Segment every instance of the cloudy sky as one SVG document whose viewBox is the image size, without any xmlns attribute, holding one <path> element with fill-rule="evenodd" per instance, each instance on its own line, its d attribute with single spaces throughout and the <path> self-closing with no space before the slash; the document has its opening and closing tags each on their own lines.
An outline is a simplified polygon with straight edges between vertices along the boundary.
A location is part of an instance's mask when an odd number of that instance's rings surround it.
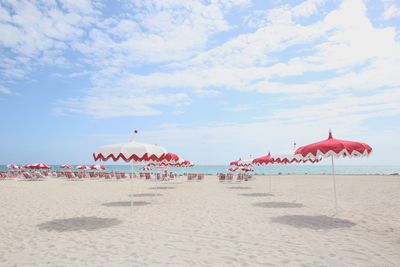
<svg viewBox="0 0 400 267">
<path fill-rule="evenodd" d="M 92 163 L 92 151 L 100 145 L 128 141 L 134 129 L 140 130 L 137 140 L 159 144 L 199 164 L 220 164 L 248 155 L 258 155 L 291 150 L 294 141 L 300 145 L 326 138 L 330 128 L 337 138 L 367 141 L 375 150 L 369 159 L 340 160 L 339 164 L 400 164 L 400 76 L 400 1 L 388 0 L 308 0 L 304 1 L 224 0 L 145 0 L 103 1 L 73 0 L 13 1 L 0 0 L 0 106 L 1 118 L 0 145 L 0 163 L 46 162 L 51 164 L 64 163 Z"/>
</svg>

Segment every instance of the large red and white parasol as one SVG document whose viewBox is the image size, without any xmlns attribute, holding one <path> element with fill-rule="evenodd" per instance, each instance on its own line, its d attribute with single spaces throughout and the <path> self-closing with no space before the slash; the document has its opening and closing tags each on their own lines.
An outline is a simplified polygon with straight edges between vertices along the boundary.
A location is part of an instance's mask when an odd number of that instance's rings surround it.
<svg viewBox="0 0 400 267">
<path fill-rule="evenodd" d="M 131 190 L 131 213 L 133 208 L 133 177 L 134 169 L 133 164 L 136 162 L 159 162 L 164 159 L 164 157 L 168 152 L 161 146 L 152 144 L 142 143 L 134 141 L 131 141 L 127 143 L 109 145 L 103 146 L 96 150 L 93 155 L 95 161 L 103 161 L 112 160 L 114 161 L 123 160 L 126 162 L 132 162 Z M 133 134 L 137 134 L 137 130 L 135 130 Z"/>
<path fill-rule="evenodd" d="M 333 183 L 334 187 L 335 209 L 337 214 L 337 206 L 336 185 L 334 163 L 334 158 L 345 157 L 365 157 L 369 156 L 372 152 L 372 148 L 366 143 L 344 140 L 337 139 L 333 138 L 331 130 L 329 134 L 327 139 L 318 142 L 303 146 L 299 148 L 295 151 L 295 154 L 298 154 L 306 158 L 314 159 L 318 157 L 331 157 Z"/>
</svg>

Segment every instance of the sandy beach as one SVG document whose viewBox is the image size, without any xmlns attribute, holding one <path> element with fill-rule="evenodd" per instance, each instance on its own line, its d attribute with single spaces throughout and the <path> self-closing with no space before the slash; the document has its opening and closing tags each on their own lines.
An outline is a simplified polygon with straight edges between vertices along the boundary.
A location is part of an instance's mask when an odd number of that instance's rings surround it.
<svg viewBox="0 0 400 267">
<path fill-rule="evenodd" d="M 162 182 L 135 180 L 133 209 L 131 214 L 129 198 L 130 190 L 129 181 L 107 181 L 103 180 L 71 181 L 50 178 L 45 181 L 0 181 L 0 266 L 320 266 L 398 266 L 400 262 L 400 180 L 398 176 L 338 176 L 339 215 L 334 216 L 331 176 L 287 175 L 289 176 L 273 176 L 271 193 L 267 177 L 257 175 L 253 181 L 237 183 L 220 183 L 215 176 L 208 176 L 201 182 L 188 182 L 182 177 L 176 181 Z M 298 183 L 296 200 L 296 178 Z"/>
</svg>

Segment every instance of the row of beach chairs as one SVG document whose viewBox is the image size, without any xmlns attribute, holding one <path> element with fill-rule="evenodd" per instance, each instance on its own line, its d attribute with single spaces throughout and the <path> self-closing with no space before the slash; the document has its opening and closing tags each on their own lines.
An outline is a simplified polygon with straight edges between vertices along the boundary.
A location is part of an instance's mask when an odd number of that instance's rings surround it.
<svg viewBox="0 0 400 267">
<path fill-rule="evenodd" d="M 197 180 L 203 180 L 204 178 L 204 174 L 200 173 L 196 174 L 198 173 L 188 173 L 187 175 L 187 179 L 188 181 Z"/>
<path fill-rule="evenodd" d="M 218 174 L 219 181 L 233 181 L 234 179 L 234 175 L 230 173 L 227 174 L 221 173 Z M 252 179 L 252 175 L 248 174 L 238 174 L 236 177 L 236 181 L 247 181 Z"/>
</svg>

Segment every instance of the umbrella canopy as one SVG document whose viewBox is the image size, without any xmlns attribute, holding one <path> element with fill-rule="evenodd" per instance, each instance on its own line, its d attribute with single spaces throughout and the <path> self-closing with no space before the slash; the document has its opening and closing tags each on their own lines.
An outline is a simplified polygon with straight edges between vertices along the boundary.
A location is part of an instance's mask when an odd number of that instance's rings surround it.
<svg viewBox="0 0 400 267">
<path fill-rule="evenodd" d="M 73 166 L 68 164 L 64 164 L 59 167 L 61 168 L 68 169 L 72 169 L 73 167 Z"/>
<path fill-rule="evenodd" d="M 79 165 L 75 167 L 77 168 L 75 169 L 85 170 L 90 168 L 85 165 Z"/>
<path fill-rule="evenodd" d="M 327 139 L 301 147 L 296 150 L 295 154 L 299 154 L 306 158 L 314 158 L 318 156 L 327 157 L 333 156 L 337 158 L 342 157 L 362 157 L 369 156 L 373 149 L 366 143 L 350 141 L 337 139 L 333 138 L 331 130 Z"/>
<path fill-rule="evenodd" d="M 8 164 L 7 167 L 9 169 L 19 169 L 19 166 L 18 166 L 14 164 Z"/>
<path fill-rule="evenodd" d="M 121 159 L 127 162 L 157 161 L 157 162 L 162 160 L 167 152 L 163 147 L 157 145 L 142 143 L 132 141 L 127 143 L 121 144 L 116 144 L 103 146 L 93 153 L 94 161 L 106 161 L 110 159 L 114 161 L 117 161 Z"/>
<path fill-rule="evenodd" d="M 101 165 L 91 165 L 90 168 L 92 170 L 104 170 L 107 168 L 105 166 Z"/>
<path fill-rule="evenodd" d="M 271 160 L 271 155 L 269 152 L 268 154 L 257 158 L 253 159 L 252 163 L 256 165 L 261 165 L 272 164 L 273 162 L 272 158 Z"/>
</svg>

